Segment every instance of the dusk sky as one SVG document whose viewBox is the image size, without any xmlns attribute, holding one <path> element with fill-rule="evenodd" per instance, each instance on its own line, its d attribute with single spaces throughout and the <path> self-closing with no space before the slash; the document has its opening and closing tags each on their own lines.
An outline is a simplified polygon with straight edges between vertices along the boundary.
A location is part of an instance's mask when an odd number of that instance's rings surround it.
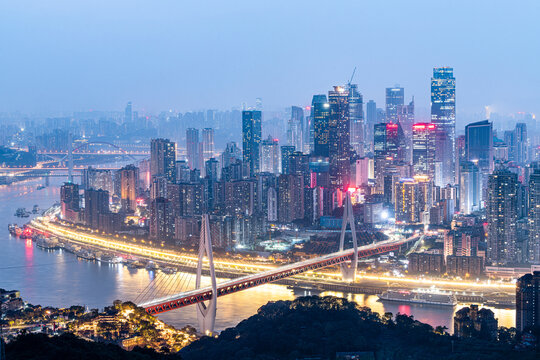
<svg viewBox="0 0 540 360">
<path fill-rule="evenodd" d="M 20 111 L 24 113 L 81 111 L 93 109 L 121 110 L 130 99 L 137 110 L 153 112 L 169 109 L 184 111 L 209 108 L 226 109 L 240 106 L 243 101 L 253 106 L 257 97 L 262 97 L 265 109 L 280 109 L 294 104 L 307 105 L 314 94 L 327 92 L 333 85 L 346 83 L 356 65 L 355 80 L 365 100 L 374 99 L 381 108 L 384 104 L 384 89 L 398 83 L 405 88 L 406 102 L 414 94 L 418 108 L 428 109 L 430 78 L 433 66 L 453 66 L 456 78 L 458 122 L 460 114 L 480 113 L 487 104 L 500 113 L 524 111 L 540 114 L 540 1 L 290 1 L 222 1 L 136 0 L 48 1 L 4 0 L 0 6 L 0 112 Z"/>
</svg>

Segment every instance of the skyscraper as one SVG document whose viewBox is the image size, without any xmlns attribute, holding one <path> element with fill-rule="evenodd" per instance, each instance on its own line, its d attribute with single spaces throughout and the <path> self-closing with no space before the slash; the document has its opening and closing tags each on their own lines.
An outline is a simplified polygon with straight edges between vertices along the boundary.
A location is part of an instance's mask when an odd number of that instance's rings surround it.
<svg viewBox="0 0 540 360">
<path fill-rule="evenodd" d="M 340 86 L 334 86 L 334 89 L 330 91 L 328 97 L 330 106 L 329 125 L 329 155 L 330 165 L 329 174 L 332 187 L 344 189 L 348 187 L 350 183 L 350 173 L 351 169 L 350 158 L 350 130 L 349 107 L 349 92 L 344 88 Z"/>
<path fill-rule="evenodd" d="M 281 173 L 285 174 L 289 174 L 289 162 L 290 156 L 295 152 L 295 148 L 294 146 L 290 146 L 286 145 L 288 146 L 281 146 Z"/>
<path fill-rule="evenodd" d="M 392 88 L 386 88 L 386 122 L 397 123 L 398 121 L 398 109 L 404 105 L 404 88 L 400 87 L 397 85 Z"/>
<path fill-rule="evenodd" d="M 304 135 L 303 137 L 304 125 L 304 114 L 302 108 L 297 106 L 291 106 L 291 117 L 289 121 L 287 133 L 288 140 L 288 144 L 295 147 L 301 151 L 303 150 L 303 143 Z"/>
<path fill-rule="evenodd" d="M 124 123 L 131 124 L 133 121 L 133 115 L 132 106 L 132 102 L 128 102 L 125 108 L 124 121 Z"/>
<path fill-rule="evenodd" d="M 480 171 L 487 175 L 492 172 L 494 168 L 493 153 L 493 138 L 492 123 L 487 120 L 482 121 L 469 124 L 465 127 L 465 154 L 467 161 L 471 161 L 476 163 Z"/>
<path fill-rule="evenodd" d="M 280 163 L 279 148 L 279 144 L 277 139 L 273 139 L 270 135 L 267 139 L 262 141 L 260 149 L 261 149 L 260 160 L 261 161 L 260 168 L 261 172 L 266 172 L 275 174 L 279 174 Z"/>
<path fill-rule="evenodd" d="M 165 176 L 168 181 L 174 182 L 176 178 L 176 171 L 175 167 L 176 157 L 176 144 L 168 139 L 151 139 L 151 176 Z"/>
<path fill-rule="evenodd" d="M 85 202 L 84 215 L 85 224 L 90 227 L 94 229 L 100 229 L 102 226 L 100 219 L 100 215 L 104 215 L 109 213 L 109 191 L 88 189 L 84 193 Z"/>
<path fill-rule="evenodd" d="M 201 165 L 199 161 L 200 157 L 199 150 L 199 130 L 194 128 L 188 128 L 186 131 L 186 149 L 188 162 L 188 166 L 192 169 L 201 169 Z"/>
<path fill-rule="evenodd" d="M 463 214 L 468 214 L 480 210 L 481 204 L 481 189 L 480 176 L 478 167 L 475 163 L 468 161 L 462 161 L 460 164 L 460 175 L 459 186 L 460 196 L 459 200 L 460 204 L 460 212 Z"/>
<path fill-rule="evenodd" d="M 63 218 L 69 218 L 70 212 L 78 212 L 80 209 L 80 204 L 79 185 L 71 182 L 67 182 L 62 185 L 60 190 L 61 200 L 61 214 Z"/>
<path fill-rule="evenodd" d="M 442 179 L 436 179 L 437 184 L 453 184 L 455 181 L 455 125 L 456 118 L 455 103 L 455 79 L 453 75 L 453 68 L 447 67 L 434 68 L 431 80 L 431 120 L 437 127 L 437 144 L 436 161 L 441 163 L 442 173 Z"/>
<path fill-rule="evenodd" d="M 432 180 L 434 179 L 435 167 L 435 138 L 436 127 L 434 124 L 420 123 L 412 125 L 412 154 L 414 174 L 417 175 L 427 175 Z"/>
<path fill-rule="evenodd" d="M 330 106 L 325 95 L 314 95 L 312 101 L 311 113 L 314 129 L 314 148 L 313 155 L 320 157 L 329 157 L 329 122 Z"/>
<path fill-rule="evenodd" d="M 529 145 L 528 147 L 527 125 L 524 123 L 517 123 L 515 129 L 515 138 L 516 148 L 515 159 L 518 164 L 525 164 L 528 159 L 528 153 Z"/>
<path fill-rule="evenodd" d="M 516 285 L 516 328 L 518 331 L 522 331 L 527 328 L 536 327 L 540 326 L 540 271 L 536 271 L 532 274 L 527 274 L 519 278 Z"/>
<path fill-rule="evenodd" d="M 137 194 L 137 185 L 139 176 L 138 172 L 138 168 L 133 165 L 128 165 L 120 170 L 121 196 L 121 200 L 122 210 L 128 213 L 133 213 L 137 208 L 136 198 Z"/>
<path fill-rule="evenodd" d="M 374 125 L 379 122 L 377 118 L 377 110 L 375 101 L 369 100 L 366 104 L 366 110 L 365 133 L 365 137 L 366 147 L 369 151 L 373 151 Z"/>
<path fill-rule="evenodd" d="M 260 160 L 259 161 L 260 153 L 260 146 L 262 135 L 262 127 L 261 123 L 262 119 L 262 115 L 261 111 L 243 111 L 242 114 L 243 148 L 243 162 L 246 170 L 245 175 L 249 177 L 252 177 L 259 172 Z"/>
<path fill-rule="evenodd" d="M 348 84 L 349 100 L 348 98 L 349 106 L 350 135 L 350 142 L 352 149 L 356 152 L 358 156 L 364 156 L 364 146 L 365 130 L 363 108 L 363 99 L 362 95 L 358 90 L 358 86 L 355 84 Z"/>
<path fill-rule="evenodd" d="M 528 260 L 533 263 L 540 263 L 540 169 L 535 169 L 529 180 L 529 205 L 528 220 L 529 232 L 528 255 Z"/>
<path fill-rule="evenodd" d="M 212 128 L 204 128 L 202 131 L 202 137 L 203 157 L 204 161 L 205 161 L 213 157 L 214 147 L 214 129 Z"/>
<path fill-rule="evenodd" d="M 486 212 L 488 227 L 487 250 L 487 260 L 494 264 L 507 264 L 516 261 L 516 248 L 515 250 L 516 238 L 517 204 L 517 175 L 511 172 L 507 169 L 497 169 L 489 176 L 488 183 L 488 195 L 486 207 Z"/>
</svg>

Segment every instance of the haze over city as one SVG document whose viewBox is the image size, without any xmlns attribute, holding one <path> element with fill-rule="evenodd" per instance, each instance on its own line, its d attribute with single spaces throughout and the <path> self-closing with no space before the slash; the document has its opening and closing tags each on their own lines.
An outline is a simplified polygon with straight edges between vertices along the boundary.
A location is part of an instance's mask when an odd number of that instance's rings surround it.
<svg viewBox="0 0 540 360">
<path fill-rule="evenodd" d="M 0 4 L 0 360 L 81 360 L 85 359 L 152 360 L 387 360 L 404 359 L 427 360 L 537 360 L 540 349 L 540 72 L 540 2 L 454 1 L 198 1 L 159 0 L 21 1 Z"/>
<path fill-rule="evenodd" d="M 121 110 L 127 101 L 132 101 L 147 113 L 171 109 L 183 112 L 209 108 L 225 109 L 240 108 L 243 102 L 253 106 L 256 97 L 262 98 L 265 110 L 277 110 L 292 104 L 309 104 L 313 93 L 324 93 L 330 85 L 346 83 L 357 66 L 355 80 L 365 98 L 384 103 L 384 88 L 399 84 L 405 88 L 407 98 L 414 95 L 419 115 L 429 119 L 429 79 L 433 66 L 453 66 L 458 79 L 457 106 L 457 123 L 465 122 L 474 114 L 484 114 L 485 105 L 502 114 L 519 112 L 540 113 L 538 58 L 540 54 L 540 31 L 537 25 L 540 8 L 538 1 L 501 2 L 485 1 L 371 1 L 347 1 L 337 4 L 321 1 L 223 2 L 219 1 L 181 2 L 171 0 L 157 1 L 22 1 L 3 2 L 0 6 L 0 108 L 2 112 L 55 114 L 92 110 Z"/>
</svg>

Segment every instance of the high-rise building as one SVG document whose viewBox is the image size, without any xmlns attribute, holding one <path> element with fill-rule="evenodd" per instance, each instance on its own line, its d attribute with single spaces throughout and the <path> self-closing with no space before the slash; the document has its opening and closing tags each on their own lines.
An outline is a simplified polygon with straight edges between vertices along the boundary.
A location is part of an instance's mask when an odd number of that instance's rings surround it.
<svg viewBox="0 0 540 360">
<path fill-rule="evenodd" d="M 94 229 L 98 229 L 102 228 L 100 219 L 101 215 L 106 215 L 110 213 L 109 208 L 109 195 L 108 191 L 88 189 L 84 193 L 85 202 L 84 215 L 85 224 L 90 227 Z"/>
<path fill-rule="evenodd" d="M 377 113 L 377 109 L 375 101 L 369 100 L 366 104 L 366 110 L 365 133 L 365 139 L 366 147 L 369 151 L 373 151 L 374 125 L 378 123 Z"/>
<path fill-rule="evenodd" d="M 405 139 L 404 143 L 406 147 L 405 154 L 405 160 L 410 163 L 412 158 L 412 143 L 413 125 L 415 121 L 415 115 L 414 96 L 409 104 L 405 105 L 398 106 L 397 113 L 397 122 L 401 127 L 403 131 Z"/>
<path fill-rule="evenodd" d="M 111 195 L 114 191 L 113 182 L 113 175 L 111 170 L 101 169 L 97 169 L 89 167 L 83 170 L 82 179 L 82 185 L 83 189 L 93 189 L 97 190 L 100 189 L 108 191 Z"/>
<path fill-rule="evenodd" d="M 460 164 L 460 173 L 459 188 L 460 192 L 459 203 L 460 204 L 459 209 L 462 214 L 471 214 L 472 212 L 480 210 L 481 206 L 481 187 L 480 176 L 478 167 L 474 162 L 466 161 L 462 161 Z"/>
<path fill-rule="evenodd" d="M 262 138 L 262 127 L 261 123 L 262 119 L 262 115 L 261 111 L 242 111 L 242 118 L 243 146 L 242 150 L 243 152 L 243 164 L 246 170 L 245 175 L 249 177 L 252 177 L 259 172 L 260 160 L 259 161 L 260 153 L 260 145 Z"/>
<path fill-rule="evenodd" d="M 129 124 L 131 124 L 133 121 L 133 116 L 132 105 L 132 101 L 128 102 L 125 108 L 124 121 L 124 123 Z"/>
<path fill-rule="evenodd" d="M 199 139 L 199 130 L 194 128 L 188 128 L 186 131 L 186 151 L 187 155 L 188 165 L 191 169 L 201 169 L 201 165 L 199 161 L 200 157 L 199 150 L 200 150 Z"/>
<path fill-rule="evenodd" d="M 328 103 L 326 95 L 314 95 L 312 100 L 311 113 L 311 117 L 313 122 L 314 132 L 314 146 L 313 155 L 319 157 L 329 157 L 329 124 L 330 104 Z"/>
<path fill-rule="evenodd" d="M 395 183 L 395 218 L 397 222 L 408 223 L 416 223 L 420 222 L 420 214 L 418 206 L 419 200 L 419 191 L 417 182 L 412 179 L 401 179 Z"/>
<path fill-rule="evenodd" d="M 528 159 L 528 153 L 529 145 L 528 147 L 527 125 L 524 123 L 517 123 L 515 129 L 515 141 L 516 147 L 515 156 L 515 160 L 517 163 L 522 165 L 527 163 Z"/>
<path fill-rule="evenodd" d="M 292 106 L 291 111 L 291 117 L 289 121 L 288 128 L 287 132 L 288 144 L 298 149 L 303 150 L 303 141 L 304 137 L 303 133 L 304 129 L 304 117 L 303 108 L 296 106 Z"/>
<path fill-rule="evenodd" d="M 386 121 L 393 123 L 398 123 L 398 111 L 404 104 L 404 88 L 400 87 L 397 85 L 392 88 L 386 88 Z"/>
<path fill-rule="evenodd" d="M 221 156 L 221 160 L 222 168 L 224 168 L 228 167 L 232 164 L 237 162 L 237 161 L 242 159 L 242 152 L 235 142 L 230 142 L 228 143 L 227 143 L 225 151 L 223 152 Z"/>
<path fill-rule="evenodd" d="M 350 184 L 351 158 L 350 138 L 349 91 L 340 86 L 334 86 L 334 89 L 330 91 L 328 97 L 330 106 L 329 125 L 329 157 L 330 167 L 329 172 L 331 185 L 336 188 L 346 189 Z"/>
<path fill-rule="evenodd" d="M 521 332 L 526 329 L 540 326 L 540 271 L 536 271 L 532 274 L 527 274 L 519 278 L 516 285 L 516 329 Z"/>
<path fill-rule="evenodd" d="M 435 170 L 435 156 L 436 124 L 418 123 L 412 126 L 412 162 L 415 175 L 426 175 L 432 180 L 434 180 Z"/>
<path fill-rule="evenodd" d="M 528 223 L 529 232 L 528 253 L 528 260 L 533 263 L 540 263 L 540 169 L 535 169 L 533 174 L 530 175 L 529 182 L 529 200 Z"/>
<path fill-rule="evenodd" d="M 281 146 L 281 173 L 284 174 L 288 174 L 290 173 L 289 168 L 289 162 L 290 156 L 295 152 L 295 148 L 294 146 L 290 146 L 286 145 L 288 146 Z"/>
<path fill-rule="evenodd" d="M 262 141 L 260 147 L 261 151 L 260 158 L 261 163 L 260 166 L 260 171 L 269 173 L 278 174 L 279 172 L 280 164 L 279 145 L 278 140 L 273 138 L 270 135 L 267 139 Z"/>
<path fill-rule="evenodd" d="M 507 264 L 516 261 L 516 232 L 517 210 L 517 175 L 506 169 L 497 169 L 489 176 L 488 183 L 488 196 L 486 206 L 486 212 L 488 227 L 487 250 L 487 260 L 494 264 Z"/>
<path fill-rule="evenodd" d="M 453 75 L 453 68 L 449 67 L 442 67 L 440 68 L 434 68 L 433 75 L 431 79 L 431 122 L 437 125 L 437 143 L 436 162 L 441 163 L 441 179 L 436 179 L 438 185 L 455 184 L 455 123 L 456 119 L 455 96 L 455 79 Z"/>
<path fill-rule="evenodd" d="M 80 208 L 80 204 L 79 185 L 71 182 L 67 182 L 62 185 L 60 190 L 61 202 L 61 214 L 63 218 L 69 218 L 70 212 L 79 212 Z"/>
<path fill-rule="evenodd" d="M 151 139 L 151 176 L 165 176 L 169 182 L 174 182 L 176 178 L 176 171 L 175 167 L 176 157 L 176 148 L 175 143 L 167 139 Z"/>
<path fill-rule="evenodd" d="M 485 174 L 490 174 L 494 170 L 493 141 L 493 136 L 492 123 L 487 120 L 482 121 L 469 124 L 465 127 L 465 155 L 467 160 L 476 163 L 480 171 Z"/>
<path fill-rule="evenodd" d="M 304 191 L 303 180 L 301 176 L 292 174 L 283 174 L 279 176 L 278 183 L 278 221 L 282 223 L 289 223 L 295 220 L 304 219 Z"/>
<path fill-rule="evenodd" d="M 348 88 L 349 97 L 348 101 L 349 105 L 350 136 L 350 143 L 352 148 L 358 156 L 364 156 L 365 130 L 363 107 L 363 99 L 362 95 L 358 90 L 358 86 L 355 84 L 350 84 L 346 87 Z"/>
<path fill-rule="evenodd" d="M 120 170 L 121 196 L 121 202 L 122 210 L 128 213 L 134 213 L 137 209 L 137 204 L 136 200 L 139 174 L 138 173 L 139 169 L 133 165 L 128 165 Z"/>
<path fill-rule="evenodd" d="M 214 129 L 212 128 L 204 128 L 202 131 L 202 138 L 203 156 L 204 162 L 212 157 L 213 157 L 214 149 Z"/>
<path fill-rule="evenodd" d="M 161 241 L 166 241 L 174 237 L 174 219 L 171 204 L 166 198 L 159 197 L 152 200 L 150 207 L 150 224 L 149 228 L 150 232 L 150 239 Z"/>
</svg>

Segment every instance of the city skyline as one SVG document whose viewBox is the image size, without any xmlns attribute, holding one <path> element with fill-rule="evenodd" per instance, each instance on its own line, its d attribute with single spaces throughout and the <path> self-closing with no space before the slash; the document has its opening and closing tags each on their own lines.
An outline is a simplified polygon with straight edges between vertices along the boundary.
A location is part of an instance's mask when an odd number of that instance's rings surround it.
<svg viewBox="0 0 540 360">
<path fill-rule="evenodd" d="M 206 108 L 222 108 L 254 106 L 256 98 L 262 98 L 266 110 L 280 109 L 287 106 L 309 104 L 312 96 L 336 84 L 346 84 L 356 66 L 355 82 L 365 101 L 374 99 L 380 107 L 384 107 L 385 88 L 398 84 L 405 89 L 405 99 L 415 98 L 419 120 L 426 120 L 429 115 L 429 78 L 433 67 L 450 66 L 455 69 L 459 90 L 457 94 L 457 123 L 469 121 L 459 117 L 486 112 L 511 113 L 521 112 L 540 113 L 538 96 L 534 90 L 540 78 L 534 64 L 540 49 L 535 40 L 534 15 L 539 9 L 539 3 L 530 1 L 515 8 L 509 5 L 489 6 L 487 2 L 457 3 L 452 9 L 442 4 L 422 2 L 413 5 L 396 2 L 381 4 L 363 4 L 349 3 L 340 8 L 322 7 L 320 3 L 304 2 L 274 6 L 246 3 L 234 9 L 222 3 L 203 8 L 170 3 L 148 7 L 143 4 L 131 7 L 120 1 L 90 8 L 85 5 L 56 2 L 41 6 L 35 2 L 7 5 L 0 18 L 2 52 L 12 55 L 0 59 L 0 66 L 11 71 L 5 73 L 0 88 L 0 108 L 1 112 L 50 113 L 90 110 L 121 110 L 129 100 L 147 112 L 175 109 L 185 111 Z M 336 26 L 359 35 L 358 46 L 348 37 L 334 37 L 329 29 Z M 313 44 L 314 40 L 345 50 L 337 57 L 329 51 L 321 53 Z M 451 19 L 459 17 L 461 26 L 439 26 L 441 12 Z M 407 29 L 407 38 L 395 35 L 398 28 Z M 494 25 L 504 21 L 512 31 Z M 385 13 L 385 18 L 368 16 L 375 13 Z M 289 55 L 292 50 L 299 55 L 291 59 Z M 405 62 L 396 54 L 408 55 Z M 439 44 L 446 35 L 452 39 Z M 278 28 L 272 25 L 276 20 L 282 25 Z M 214 28 L 223 29 L 220 33 L 212 32 Z M 406 6 L 407 16 L 400 16 Z M 34 61 L 37 52 L 41 61 Z M 396 46 L 387 46 L 389 40 Z"/>
</svg>

